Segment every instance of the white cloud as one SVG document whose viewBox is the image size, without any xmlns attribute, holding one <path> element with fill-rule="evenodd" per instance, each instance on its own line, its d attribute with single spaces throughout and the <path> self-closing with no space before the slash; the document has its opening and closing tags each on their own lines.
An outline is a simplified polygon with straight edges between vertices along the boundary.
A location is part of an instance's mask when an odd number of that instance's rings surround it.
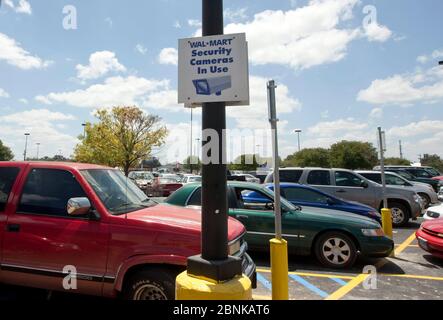
<svg viewBox="0 0 443 320">
<path fill-rule="evenodd" d="M 148 51 L 146 47 L 145 47 L 141 44 L 137 44 L 135 48 L 140 54 L 145 55 L 147 52 Z"/>
<path fill-rule="evenodd" d="M 248 18 L 247 13 L 246 15 L 247 9 L 248 8 L 240 8 L 235 10 L 233 9 L 228 8 L 224 10 L 224 17 L 227 21 L 231 21 L 231 22 L 244 20 Z"/>
<path fill-rule="evenodd" d="M 344 132 L 353 132 L 363 130 L 367 128 L 368 124 L 358 121 L 352 118 L 348 118 L 346 119 L 341 119 L 332 121 L 328 121 L 320 122 L 313 126 L 307 129 L 309 134 L 321 137 L 331 137 Z"/>
<path fill-rule="evenodd" d="M 178 94 L 176 90 L 172 90 L 167 88 L 164 90 L 154 92 L 148 96 L 144 102 L 142 103 L 142 107 L 149 109 L 159 109 L 166 110 L 172 112 L 184 111 L 184 107 L 182 104 L 178 104 L 177 99 Z"/>
<path fill-rule="evenodd" d="M 392 34 L 392 31 L 388 28 L 386 26 L 380 25 L 374 22 L 364 26 L 364 30 L 365 34 L 369 41 L 385 42 L 386 41 L 391 38 Z"/>
<path fill-rule="evenodd" d="M 40 69 L 45 68 L 51 64 L 52 64 L 52 61 L 45 61 L 38 57 L 32 55 L 21 47 L 20 44 L 13 39 L 2 33 L 0 33 L 0 60 L 4 60 L 9 64 L 17 67 L 24 70 L 35 69 Z"/>
<path fill-rule="evenodd" d="M 5 89 L 0 88 L 0 98 L 8 98 L 10 97 L 9 93 L 4 90 Z"/>
<path fill-rule="evenodd" d="M 375 79 L 368 88 L 360 91 L 357 96 L 357 100 L 379 105 L 391 105 L 410 106 L 417 102 L 426 103 L 434 103 L 443 100 L 443 71 L 441 67 L 437 66 L 424 71 L 420 70 L 412 74 L 396 75 L 383 79 Z"/>
<path fill-rule="evenodd" d="M 419 56 L 417 58 L 417 62 L 424 64 L 428 62 L 429 60 L 428 56 L 424 55 Z"/>
<path fill-rule="evenodd" d="M 162 49 L 158 57 L 158 60 L 160 64 L 166 64 L 177 65 L 178 63 L 178 51 L 174 48 L 166 48 Z"/>
<path fill-rule="evenodd" d="M 189 19 L 188 21 L 188 25 L 192 27 L 201 27 L 202 25 L 202 24 L 200 20 L 193 19 Z"/>
<path fill-rule="evenodd" d="M 46 155 L 51 156 L 55 155 L 60 149 L 65 156 L 71 155 L 74 146 L 77 142 L 76 138 L 58 130 L 58 126 L 63 124 L 63 122 L 77 120 L 73 115 L 55 112 L 45 109 L 33 109 L 25 111 L 11 114 L 0 117 L 0 124 L 2 128 L 2 140 L 12 147 L 16 159 L 22 159 L 24 142 L 24 132 L 28 132 L 31 134 L 28 141 L 28 157 L 34 157 L 36 152 L 35 143 L 40 142 L 40 156 Z"/>
<path fill-rule="evenodd" d="M 95 84 L 85 89 L 80 89 L 75 91 L 54 93 L 50 93 L 46 95 L 40 95 L 35 98 L 37 101 L 48 104 L 57 103 L 65 103 L 77 107 L 93 108 L 108 107 L 119 105 L 135 105 L 139 104 L 146 99 L 151 94 L 160 90 L 164 90 L 169 88 L 169 80 L 147 79 L 135 76 L 119 77 L 111 77 L 106 79 L 103 84 Z"/>
<path fill-rule="evenodd" d="M 428 62 L 437 60 L 438 59 L 443 58 L 443 49 L 436 49 L 438 50 L 434 50 L 431 54 L 427 55 L 420 55 L 417 59 L 418 62 L 424 64 Z"/>
<path fill-rule="evenodd" d="M 115 56 L 115 52 L 105 51 L 97 51 L 99 52 L 92 53 L 89 58 L 89 65 L 85 66 L 78 64 L 76 67 L 77 73 L 77 77 L 82 80 L 95 79 L 105 75 L 111 71 L 120 72 L 125 72 L 126 68 L 121 64 Z"/>
<path fill-rule="evenodd" d="M 23 98 L 22 98 L 18 100 L 20 101 L 18 102 L 20 102 L 24 104 L 28 104 L 29 103 L 27 99 Z"/>
<path fill-rule="evenodd" d="M 371 110 L 369 117 L 373 119 L 378 119 L 382 118 L 383 114 L 383 109 L 379 108 L 375 108 Z"/>
<path fill-rule="evenodd" d="M 443 121 L 437 120 L 423 120 L 425 121 L 413 122 L 408 124 L 404 126 L 393 127 L 387 131 L 386 135 L 392 135 L 398 137 L 412 137 L 416 136 L 425 135 L 429 136 L 437 133 L 442 132 L 443 125 Z"/>
<path fill-rule="evenodd" d="M 111 29 L 113 25 L 113 20 L 109 17 L 108 16 L 105 20 L 105 21 L 108 25 Z"/>
<path fill-rule="evenodd" d="M 17 4 L 15 4 L 13 0 L 5 0 L 4 3 L 15 11 L 15 12 L 20 13 L 31 15 L 32 14 L 32 10 L 31 6 L 29 2 L 25 0 L 19 0 Z"/>
<path fill-rule="evenodd" d="M 225 29 L 226 33 L 246 32 L 249 45 L 249 53 L 251 62 L 257 65 L 272 64 L 278 64 L 288 66 L 294 69 L 303 69 L 327 63 L 339 61 L 346 56 L 348 44 L 353 40 L 361 36 L 361 28 L 349 29 L 340 26 L 341 22 L 348 20 L 352 17 L 352 10 L 359 0 L 311 0 L 308 5 L 286 11 L 276 10 L 267 10 L 256 14 L 252 20 L 244 23 L 232 23 L 227 25 Z M 195 33 L 201 35 L 201 29 Z"/>
<path fill-rule="evenodd" d="M 238 128 L 257 129 L 269 129 L 268 114 L 268 105 L 266 85 L 268 79 L 263 77 L 255 76 L 250 76 L 250 106 L 243 106 L 227 107 L 227 116 L 235 119 Z M 276 94 L 277 112 L 280 119 L 282 119 L 281 115 L 292 113 L 301 109 L 301 103 L 290 95 L 289 89 L 284 83 L 277 83 Z"/>
<path fill-rule="evenodd" d="M 173 27 L 174 25 L 174 28 L 180 29 L 182 27 L 179 21 L 177 21 L 179 20 L 175 21 Z"/>
</svg>

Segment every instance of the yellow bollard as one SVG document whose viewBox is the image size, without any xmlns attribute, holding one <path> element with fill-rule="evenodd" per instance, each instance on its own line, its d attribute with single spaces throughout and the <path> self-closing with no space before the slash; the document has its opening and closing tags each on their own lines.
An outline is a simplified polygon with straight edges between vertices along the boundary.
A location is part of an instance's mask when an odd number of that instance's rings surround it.
<svg viewBox="0 0 443 320">
<path fill-rule="evenodd" d="M 244 275 L 235 277 L 234 279 L 221 283 L 216 283 L 210 280 L 206 280 L 193 277 L 189 275 L 184 271 L 176 277 L 176 300 L 252 300 L 252 291 L 250 279 Z"/>
<path fill-rule="evenodd" d="M 288 300 L 289 296 L 288 291 L 288 258 L 287 241 L 274 238 L 270 240 L 271 265 L 272 285 L 272 300 Z"/>
<path fill-rule="evenodd" d="M 381 212 L 382 218 L 382 227 L 385 234 L 387 236 L 391 239 L 393 239 L 392 217 L 391 209 L 387 208 L 382 208 Z M 389 256 L 394 257 L 395 255 L 395 250 L 392 250 L 391 255 Z"/>
</svg>

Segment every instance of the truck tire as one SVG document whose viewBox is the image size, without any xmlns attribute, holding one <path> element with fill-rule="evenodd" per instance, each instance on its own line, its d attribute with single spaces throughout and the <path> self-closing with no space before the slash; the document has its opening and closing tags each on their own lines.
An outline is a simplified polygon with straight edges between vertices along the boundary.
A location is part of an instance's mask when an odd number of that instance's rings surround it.
<svg viewBox="0 0 443 320">
<path fill-rule="evenodd" d="M 175 279 L 177 275 L 173 272 L 159 268 L 147 268 L 133 274 L 124 284 L 123 295 L 124 300 L 175 300 Z"/>
<path fill-rule="evenodd" d="M 315 253 L 317 258 L 321 264 L 327 267 L 338 269 L 343 269 L 352 267 L 357 257 L 357 246 L 351 238 L 342 232 L 332 231 L 321 235 L 316 241 L 314 245 Z"/>
<path fill-rule="evenodd" d="M 404 204 L 394 201 L 388 203 L 388 207 L 391 209 L 392 217 L 392 221 L 393 227 L 402 227 L 408 224 L 410 215 L 410 211 Z"/>
</svg>

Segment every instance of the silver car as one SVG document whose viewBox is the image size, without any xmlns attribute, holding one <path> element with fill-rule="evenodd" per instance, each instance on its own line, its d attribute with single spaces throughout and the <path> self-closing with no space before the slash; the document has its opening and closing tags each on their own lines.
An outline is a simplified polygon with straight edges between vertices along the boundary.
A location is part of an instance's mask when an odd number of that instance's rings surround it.
<svg viewBox="0 0 443 320">
<path fill-rule="evenodd" d="M 437 194 L 434 190 L 431 185 L 424 183 L 409 181 L 396 173 L 387 171 L 385 172 L 386 182 L 387 185 L 400 187 L 414 191 L 422 198 L 424 208 L 428 208 L 430 205 L 439 203 Z M 356 172 L 370 180 L 375 182 L 381 184 L 381 171 L 361 171 L 359 170 L 354 172 Z"/>
<path fill-rule="evenodd" d="M 443 187 L 441 187 L 438 194 L 438 200 L 443 202 Z"/>
<path fill-rule="evenodd" d="M 350 170 L 345 169 L 305 168 L 282 168 L 280 171 L 280 178 L 281 182 L 290 182 L 310 185 L 325 192 L 350 201 L 356 201 L 370 206 L 378 210 L 382 208 L 383 204 L 383 197 L 382 186 Z M 403 226 L 407 224 L 410 219 L 416 219 L 421 213 L 423 208 L 421 198 L 416 192 L 399 187 L 386 186 L 386 195 L 388 199 L 388 207 L 392 210 L 393 222 L 393 226 Z M 273 174 L 270 173 L 266 178 L 265 183 L 273 183 Z"/>
</svg>

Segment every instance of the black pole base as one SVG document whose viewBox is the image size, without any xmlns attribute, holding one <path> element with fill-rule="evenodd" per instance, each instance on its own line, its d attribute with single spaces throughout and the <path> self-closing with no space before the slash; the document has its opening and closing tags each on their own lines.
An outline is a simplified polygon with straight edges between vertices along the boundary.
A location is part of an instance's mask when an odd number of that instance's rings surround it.
<svg viewBox="0 0 443 320">
<path fill-rule="evenodd" d="M 242 276 L 242 261 L 240 257 L 229 256 L 223 260 L 212 260 L 212 261 L 203 259 L 201 255 L 196 255 L 188 258 L 187 263 L 187 271 L 188 275 L 198 278 L 203 278 L 213 280 L 217 283 L 230 280 L 237 276 Z"/>
</svg>

